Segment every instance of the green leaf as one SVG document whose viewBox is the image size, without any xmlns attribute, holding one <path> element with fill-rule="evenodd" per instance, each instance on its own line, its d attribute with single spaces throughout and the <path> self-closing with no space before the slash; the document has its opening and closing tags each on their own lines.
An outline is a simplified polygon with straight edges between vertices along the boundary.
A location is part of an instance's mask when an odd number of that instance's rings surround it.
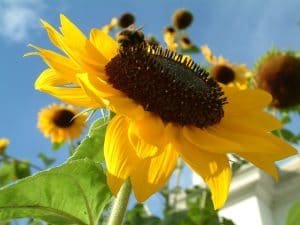
<svg viewBox="0 0 300 225">
<path fill-rule="evenodd" d="M 187 54 L 200 53 L 200 51 L 199 47 L 195 46 L 197 45 L 192 45 L 192 46 L 186 49 L 182 48 L 181 47 L 180 51 L 182 54 Z"/>
<path fill-rule="evenodd" d="M 66 142 L 61 142 L 57 143 L 59 142 L 56 142 L 52 143 L 52 150 L 55 151 L 59 150 L 65 143 Z"/>
<path fill-rule="evenodd" d="M 295 203 L 290 209 L 289 209 L 287 218 L 286 223 L 286 225 L 299 225 L 300 217 L 300 202 Z"/>
<path fill-rule="evenodd" d="M 75 160 L 79 159 L 88 158 L 96 162 L 102 162 L 104 161 L 103 148 L 105 136 L 106 129 L 108 121 L 109 121 L 107 117 L 104 117 L 97 120 L 93 123 L 91 127 L 88 135 L 76 149 L 74 154 L 73 155 L 69 160 Z"/>
<path fill-rule="evenodd" d="M 8 184 L 14 180 L 16 179 L 15 172 L 14 164 L 10 162 L 3 162 L 1 163 L 0 172 L 0 186 L 3 186 Z"/>
<path fill-rule="evenodd" d="M 30 177 L 20 180 L 14 184 L 0 189 L 0 220 L 5 220 L 15 218 L 30 217 L 44 220 L 52 224 L 64 225 L 68 224 L 91 225 L 95 225 L 103 208 L 111 200 L 111 195 L 106 183 L 106 178 L 103 169 L 94 162 L 88 159 L 81 159 L 72 161 L 55 168 L 38 173 Z"/>
<path fill-rule="evenodd" d="M 159 218 L 151 215 L 147 212 L 144 205 L 142 204 L 137 204 L 137 205 L 127 212 L 125 220 L 125 225 L 142 225 L 140 224 L 147 225 L 159 225 L 161 221 L 160 220 Z"/>
<path fill-rule="evenodd" d="M 42 161 L 46 167 L 48 167 L 52 165 L 56 160 L 55 158 L 51 158 L 44 154 L 45 153 L 40 152 L 38 155 L 38 156 Z"/>
<path fill-rule="evenodd" d="M 15 175 L 17 179 L 25 178 L 26 177 L 30 176 L 30 174 L 31 174 L 29 161 L 23 161 L 15 160 L 14 163 L 15 171 Z"/>
<path fill-rule="evenodd" d="M 291 131 L 287 129 L 283 128 L 284 129 L 279 130 L 281 136 L 286 140 L 292 143 L 296 143 L 295 144 L 299 141 L 299 137 Z"/>
</svg>

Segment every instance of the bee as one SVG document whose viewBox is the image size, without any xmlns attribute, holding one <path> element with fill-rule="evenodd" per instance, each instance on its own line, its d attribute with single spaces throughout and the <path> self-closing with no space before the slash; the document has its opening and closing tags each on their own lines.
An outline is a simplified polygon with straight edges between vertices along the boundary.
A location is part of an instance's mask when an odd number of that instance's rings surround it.
<svg viewBox="0 0 300 225">
<path fill-rule="evenodd" d="M 118 34 L 117 36 L 117 40 L 119 44 L 123 47 L 128 47 L 138 45 L 144 43 L 145 41 L 144 35 L 142 31 L 141 32 L 141 28 L 137 29 L 131 28 L 127 28 L 129 29 L 125 29 Z"/>
</svg>

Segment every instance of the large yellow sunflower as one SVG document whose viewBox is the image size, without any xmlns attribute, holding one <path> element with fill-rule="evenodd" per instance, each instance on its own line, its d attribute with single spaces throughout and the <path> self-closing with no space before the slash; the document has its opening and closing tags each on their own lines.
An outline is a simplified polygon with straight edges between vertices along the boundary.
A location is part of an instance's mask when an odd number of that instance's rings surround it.
<svg viewBox="0 0 300 225">
<path fill-rule="evenodd" d="M 81 135 L 83 130 L 85 126 L 85 122 L 87 117 L 86 114 L 80 114 L 77 116 L 75 115 L 80 112 L 73 107 L 74 106 L 61 104 L 61 105 L 53 104 L 44 108 L 39 112 L 38 117 L 38 127 L 45 137 L 50 138 L 53 143 L 60 143 L 69 140 L 73 140 L 77 138 Z"/>
<path fill-rule="evenodd" d="M 107 167 L 107 181 L 112 192 L 116 195 L 125 180 L 130 179 L 136 199 L 141 203 L 163 187 L 175 168 L 178 157 L 182 157 L 188 165 L 202 177 L 210 187 L 215 208 L 221 208 L 227 198 L 231 176 L 231 171 L 227 153 L 234 153 L 250 161 L 277 179 L 278 175 L 273 162 L 295 154 L 295 149 L 267 132 L 281 127 L 280 122 L 262 110 L 271 100 L 270 95 L 260 90 L 240 90 L 234 87 L 220 87 L 207 73 L 191 60 L 159 47 L 149 47 L 145 42 L 120 45 L 112 38 L 97 28 L 91 30 L 89 40 L 73 23 L 61 14 L 61 28 L 59 32 L 46 22 L 42 21 L 52 43 L 64 53 L 64 55 L 43 48 L 35 47 L 36 51 L 50 67 L 41 73 L 35 84 L 36 89 L 50 94 L 64 101 L 82 106 L 93 107 L 106 107 L 117 113 L 108 126 L 105 139 L 104 150 Z"/>
<path fill-rule="evenodd" d="M 245 64 L 239 64 L 229 63 L 225 58 L 221 56 L 217 57 L 213 55 L 211 51 L 207 45 L 203 45 L 205 46 L 201 46 L 201 51 L 205 58 L 212 66 L 210 70 L 211 74 L 215 80 L 228 86 L 233 86 L 237 87 L 241 89 L 246 89 L 247 87 L 247 78 L 252 75 L 250 71 Z"/>
</svg>

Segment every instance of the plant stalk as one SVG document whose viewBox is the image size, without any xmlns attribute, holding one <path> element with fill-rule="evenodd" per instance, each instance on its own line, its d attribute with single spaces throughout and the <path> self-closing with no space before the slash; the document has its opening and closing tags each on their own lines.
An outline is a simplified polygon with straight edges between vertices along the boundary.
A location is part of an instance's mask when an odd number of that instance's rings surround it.
<svg viewBox="0 0 300 225">
<path fill-rule="evenodd" d="M 121 188 L 113 205 L 112 211 L 108 222 L 108 225 L 121 225 L 126 211 L 129 199 L 131 192 L 131 185 L 129 180 L 125 181 L 121 187 Z"/>
</svg>

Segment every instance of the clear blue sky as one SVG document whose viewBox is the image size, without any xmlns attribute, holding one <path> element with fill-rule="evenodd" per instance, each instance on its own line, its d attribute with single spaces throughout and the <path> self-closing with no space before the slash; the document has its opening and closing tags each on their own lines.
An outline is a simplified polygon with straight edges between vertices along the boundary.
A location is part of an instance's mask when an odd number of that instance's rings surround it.
<svg viewBox="0 0 300 225">
<path fill-rule="evenodd" d="M 150 1 L 134 0 L 122 0 L 106 1 L 92 0 L 88 1 L 84 0 L 0 0 L 0 50 L 1 54 L 0 69 L 0 100 L 1 104 L 0 117 L 0 137 L 6 137 L 10 139 L 9 154 L 22 158 L 28 158 L 39 164 L 36 156 L 39 151 L 59 158 L 59 163 L 65 160 L 67 151 L 52 152 L 50 142 L 43 137 L 36 127 L 37 112 L 43 107 L 53 102 L 53 98 L 34 90 L 33 85 L 39 73 L 45 68 L 45 64 L 38 57 L 22 58 L 23 54 L 28 51 L 27 44 L 32 43 L 42 46 L 52 48 L 46 34 L 40 26 L 39 19 L 43 18 L 57 27 L 59 23 L 59 14 L 63 13 L 72 19 L 86 34 L 93 27 L 100 27 L 110 21 L 111 17 L 120 15 L 124 12 L 129 11 L 135 14 L 137 19 L 137 26 L 143 26 L 146 34 L 150 33 L 154 34 L 161 39 L 163 27 L 171 23 L 170 18 L 174 10 L 184 7 L 193 12 L 195 18 L 193 25 L 188 29 L 194 42 L 199 45 L 208 44 L 212 49 L 214 53 L 223 55 L 233 62 L 244 63 L 251 67 L 261 55 L 273 46 L 284 49 L 300 50 L 300 27 L 296 25 L 300 18 L 300 0 L 282 0 L 225 0 L 208 1 L 204 0 L 154 0 Z M 196 59 L 200 61 L 199 55 Z"/>
</svg>

